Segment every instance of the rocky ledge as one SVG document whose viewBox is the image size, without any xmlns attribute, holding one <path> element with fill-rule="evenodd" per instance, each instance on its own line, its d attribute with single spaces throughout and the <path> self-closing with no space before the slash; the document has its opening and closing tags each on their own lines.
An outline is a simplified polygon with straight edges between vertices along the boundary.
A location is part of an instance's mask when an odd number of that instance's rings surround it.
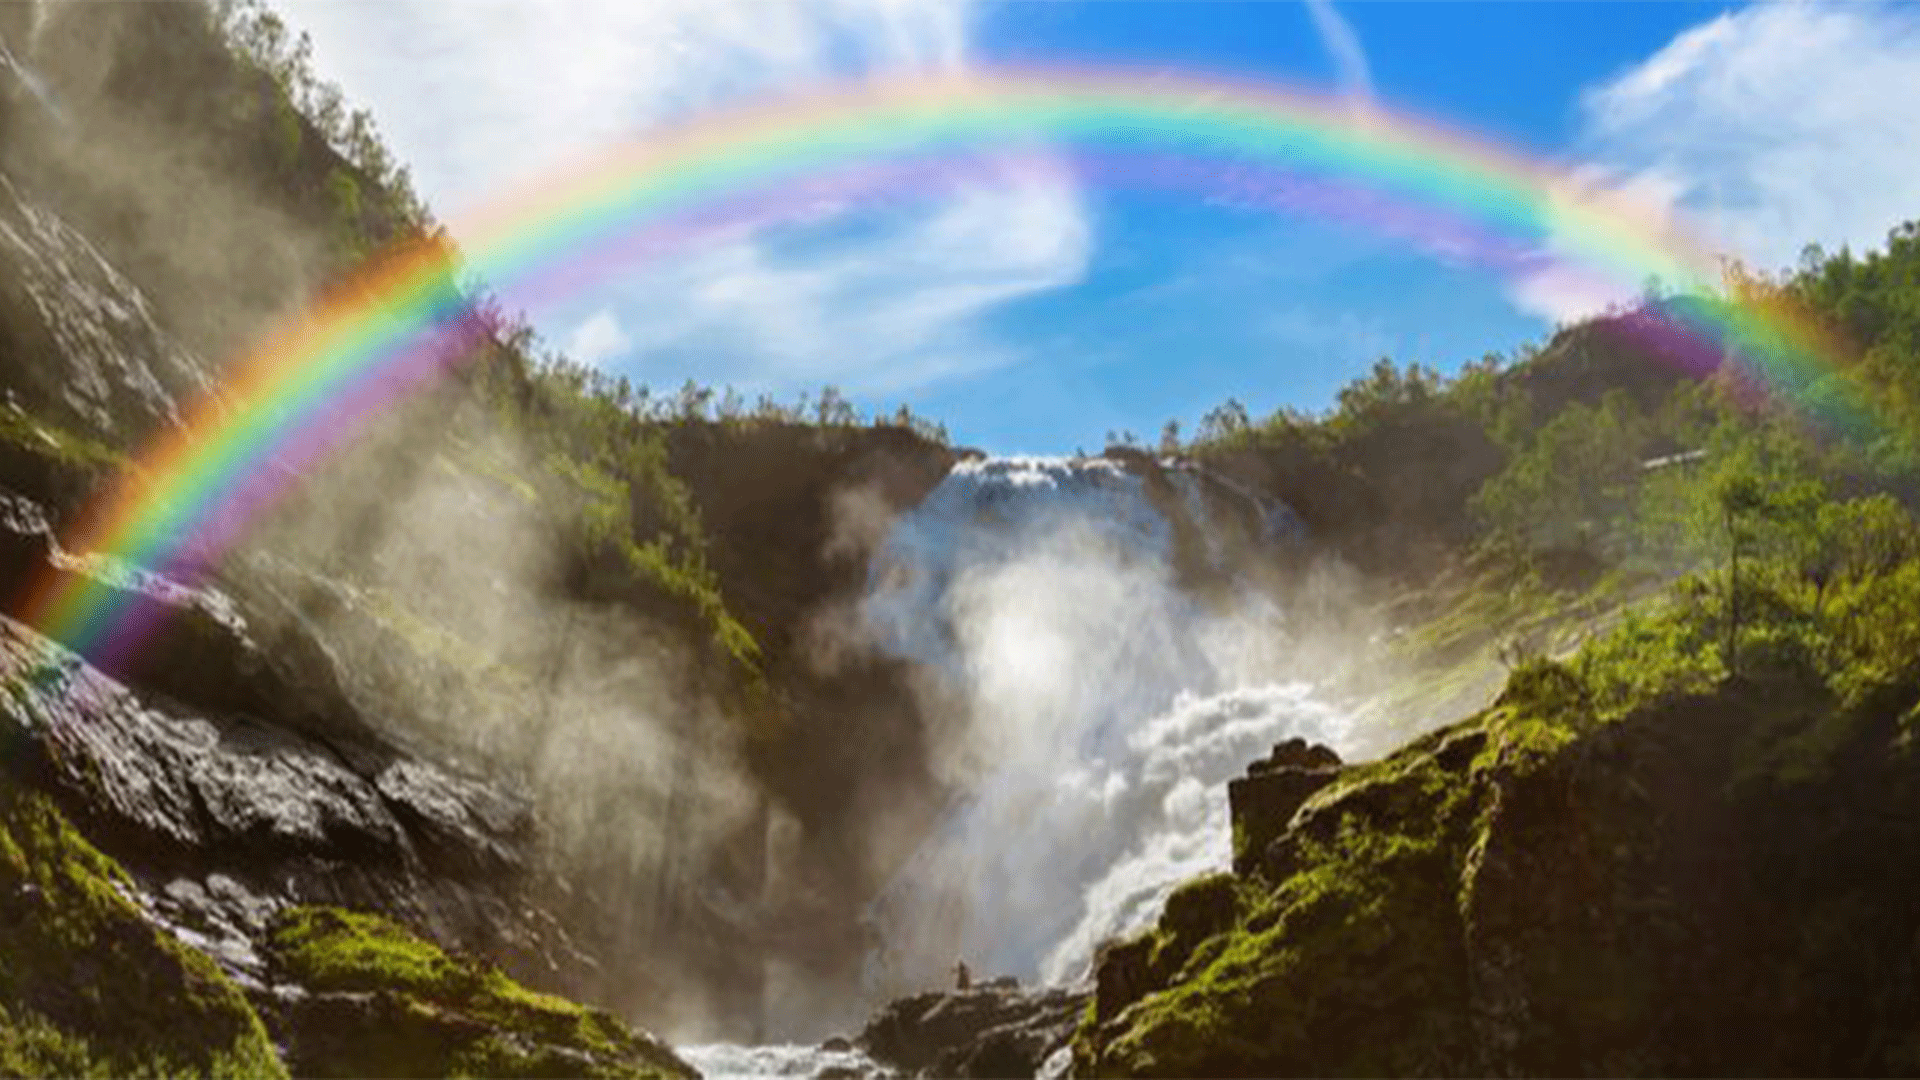
<svg viewBox="0 0 1920 1080">
<path fill-rule="evenodd" d="M 1065 1069 L 1068 1044 L 1086 1008 L 1088 992 L 1071 989 L 1022 989 L 1009 978 L 985 983 L 964 991 L 930 992 L 892 1002 L 870 1021 L 857 1041 L 872 1059 L 910 1076 L 968 1078 L 1026 1078 Z"/>
</svg>

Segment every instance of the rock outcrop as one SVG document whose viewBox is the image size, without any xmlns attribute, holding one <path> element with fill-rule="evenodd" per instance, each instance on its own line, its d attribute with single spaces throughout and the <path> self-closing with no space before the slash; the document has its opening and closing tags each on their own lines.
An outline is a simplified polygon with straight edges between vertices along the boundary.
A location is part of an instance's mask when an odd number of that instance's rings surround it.
<svg viewBox="0 0 1920 1080">
<path fill-rule="evenodd" d="M 1337 754 L 1323 745 L 1310 745 L 1297 737 L 1274 747 L 1269 757 L 1248 765 L 1246 777 L 1230 781 L 1228 788 L 1230 812 L 1234 841 L 1233 871 L 1242 874 L 1252 873 L 1265 857 L 1269 845 L 1285 830 L 1296 810 L 1312 795 L 1333 781 L 1342 763 Z"/>
<path fill-rule="evenodd" d="M 1108 948 L 1098 963 L 1095 1008 L 1076 1038 L 1079 1075 L 1586 1074 L 1906 1075 L 1920 1065 L 1920 954 L 1913 945 L 1920 922 L 1920 764 L 1910 746 L 1920 679 L 1902 676 L 1847 701 L 1791 671 L 1732 680 L 1710 693 L 1669 696 L 1612 721 L 1595 720 L 1544 664 L 1482 715 L 1424 737 L 1381 762 L 1347 767 L 1299 808 L 1252 873 L 1204 879 L 1144 937 Z"/>
<path fill-rule="evenodd" d="M 159 632 L 120 662 L 118 679 L 14 620 L 0 617 L 0 729 L 9 781 L 45 791 L 151 888 L 162 910 L 192 932 L 228 941 L 215 955 L 242 959 L 250 954 L 234 912 L 301 902 L 349 904 L 409 915 L 440 937 L 518 957 L 533 970 L 556 971 L 571 958 L 566 940 L 515 897 L 528 878 L 532 821 L 525 798 L 409 754 L 369 726 L 343 697 L 319 641 L 291 649 L 282 630 L 272 652 L 256 644 L 240 605 L 220 591 L 186 586 L 97 560 L 76 560 L 59 550 L 38 507 L 22 496 L 0 494 L 0 583 L 81 578 L 115 604 L 151 604 L 167 614 Z M 249 978 L 243 961 L 232 974 Z"/>
<path fill-rule="evenodd" d="M 913 1076 L 966 1078 L 1010 1078 L 1038 1076 L 1051 1058 L 1065 1050 L 1087 1002 L 1086 992 L 1062 988 L 1024 990 L 1007 980 L 960 991 L 926 993 L 892 1002 L 871 1020 L 858 1039 L 859 1044 L 873 1059 Z"/>
<path fill-rule="evenodd" d="M 656 1080 L 693 1080 L 694 1071 L 662 1045 L 601 1012 L 527 989 L 481 961 L 450 955 L 384 917 L 326 907 L 272 908 L 220 876 L 208 879 L 217 901 L 176 886 L 163 897 L 149 896 L 118 864 L 80 837 L 50 800 L 0 782 L 0 918 L 6 927 L 4 959 L 0 959 L 0 1072 L 7 1075 L 350 1076 L 556 1076 Z M 167 911 L 232 913 L 247 928 L 223 941 L 171 921 Z"/>
<path fill-rule="evenodd" d="M 136 902 L 137 891 L 125 872 L 81 837 L 45 797 L 23 792 L 0 779 L 0 1007 L 0 1075 L 287 1075 L 243 991 L 208 957 L 155 924 Z"/>
<path fill-rule="evenodd" d="M 285 910 L 275 919 L 266 943 L 276 990 L 266 1015 L 284 1044 L 295 1076 L 560 1076 L 616 1080 L 695 1080 L 697 1073 L 668 1048 L 634 1032 L 604 1012 L 522 988 L 482 962 L 451 955 L 386 918 L 331 908 L 302 907 Z"/>
</svg>

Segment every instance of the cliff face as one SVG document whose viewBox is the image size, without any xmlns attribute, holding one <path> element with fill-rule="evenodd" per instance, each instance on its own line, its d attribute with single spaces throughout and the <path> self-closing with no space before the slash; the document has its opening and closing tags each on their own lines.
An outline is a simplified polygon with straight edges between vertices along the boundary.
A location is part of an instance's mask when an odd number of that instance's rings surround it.
<svg viewBox="0 0 1920 1080">
<path fill-rule="evenodd" d="M 210 384 L 209 367 L 162 329 L 154 305 L 81 234 L 9 178 L 0 178 L 0 377 L 7 398 L 0 440 L 0 582 L 11 597 L 35 580 L 90 580 L 123 602 L 165 611 L 163 629 L 104 671 L 17 621 L 0 617 L 0 853 L 8 942 L 0 976 L 0 1069 L 13 1074 L 135 1072 L 270 1074 L 282 1070 L 275 1043 L 303 1073 L 440 1070 L 490 1060 L 474 1048 L 489 1039 L 519 1040 L 569 1074 L 652 1075 L 686 1071 L 608 1018 L 598 1044 L 543 1030 L 538 1012 L 492 1007 L 463 989 L 324 985 L 277 959 L 275 929 L 301 904 L 385 911 L 428 935 L 550 985 L 567 985 L 586 962 L 540 905 L 536 826 L 526 792 L 406 748 L 372 719 L 312 613 L 254 578 L 231 587 L 179 583 L 61 550 L 55 532 L 141 435 L 176 422 L 184 404 Z M 412 1057 L 377 1041 L 341 1058 L 324 1037 L 385 1016 Z M 466 1018 L 425 1043 L 398 1022 L 428 1004 Z M 482 966 L 473 977 L 526 993 Z M 352 992 L 390 1003 L 369 1013 Z"/>
<path fill-rule="evenodd" d="M 1785 671 L 1742 676 L 1707 694 L 1670 695 L 1612 721 L 1596 722 L 1550 664 L 1515 678 L 1495 708 L 1425 737 L 1378 763 L 1347 767 L 1275 828 L 1250 820 L 1235 826 L 1265 841 L 1242 856 L 1243 874 L 1195 883 L 1148 937 L 1111 948 L 1098 967 L 1098 998 L 1078 1037 L 1078 1064 L 1083 1075 L 1599 1074 L 1903 1075 L 1917 1067 L 1920 971 L 1915 945 L 1920 769 L 1912 744 L 1920 681 L 1896 678 L 1848 701 Z"/>
</svg>

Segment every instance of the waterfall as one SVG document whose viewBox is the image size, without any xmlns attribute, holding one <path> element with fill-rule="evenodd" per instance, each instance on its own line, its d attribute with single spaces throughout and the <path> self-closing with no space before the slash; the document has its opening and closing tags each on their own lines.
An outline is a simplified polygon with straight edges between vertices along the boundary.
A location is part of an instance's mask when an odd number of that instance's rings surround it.
<svg viewBox="0 0 1920 1080">
<path fill-rule="evenodd" d="M 1227 536 L 1254 536 L 1270 560 L 1300 532 L 1288 509 L 1195 468 L 1164 462 L 1022 457 L 963 461 L 917 508 L 896 523 L 874 558 L 862 617 L 880 649 L 922 665 L 940 775 L 959 795 L 935 831 L 897 871 L 869 913 L 886 947 L 868 966 L 877 998 L 938 984 L 957 958 L 979 973 L 1053 982 L 1079 979 L 1099 941 L 1148 924 L 1175 884 L 1230 862 L 1225 783 L 1277 741 L 1297 734 L 1347 750 L 1347 720 L 1286 672 L 1290 629 L 1283 610 L 1236 565 Z M 1204 590 L 1191 587 L 1197 574 L 1226 585 Z"/>
</svg>

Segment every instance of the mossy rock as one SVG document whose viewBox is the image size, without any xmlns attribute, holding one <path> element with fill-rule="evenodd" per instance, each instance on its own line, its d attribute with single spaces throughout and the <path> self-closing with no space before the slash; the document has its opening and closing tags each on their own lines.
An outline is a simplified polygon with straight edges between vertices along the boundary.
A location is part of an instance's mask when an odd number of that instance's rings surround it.
<svg viewBox="0 0 1920 1080">
<path fill-rule="evenodd" d="M 25 1075 L 286 1076 L 263 1026 L 241 992 L 210 960 L 148 922 L 130 898 L 132 885 L 123 870 L 83 839 L 45 798 L 0 785 L 0 973 L 0 1074 Z"/>
<path fill-rule="evenodd" d="M 1265 910 L 1198 948 L 1172 985 L 1131 1005 L 1095 1039 L 1080 1041 L 1079 1074 L 1154 1076 L 1416 1074 L 1440 1071 L 1459 1059 L 1468 1022 L 1463 1010 L 1426 1004 L 1463 1001 L 1458 984 L 1458 921 L 1434 847 L 1400 837 L 1364 838 L 1354 835 L 1339 852 L 1324 853 L 1316 866 L 1288 880 Z"/>
<path fill-rule="evenodd" d="M 1105 950 L 1096 966 L 1099 999 L 1074 1040 L 1078 1075 L 1640 1075 L 1644 1074 L 1875 1075 L 1911 1072 L 1905 1018 L 1920 995 L 1912 901 L 1920 880 L 1920 829 L 1911 812 L 1920 774 L 1899 746 L 1918 694 L 1905 679 L 1842 700 L 1788 670 L 1747 673 L 1700 691 L 1654 694 L 1619 716 L 1596 710 L 1582 672 L 1541 660 L 1517 670 L 1496 707 L 1417 740 L 1384 760 L 1351 767 L 1302 806 L 1282 840 L 1285 868 L 1245 879 L 1232 922 L 1169 963 L 1171 923 L 1209 932 L 1228 892 L 1217 878 L 1197 881 L 1151 935 Z"/>
<path fill-rule="evenodd" d="M 302 1076 L 426 1076 L 575 1077 L 690 1080 L 695 1073 L 660 1043 L 636 1033 L 604 1012 L 523 987 L 489 965 L 451 955 L 397 923 L 379 915 L 327 907 L 300 907 L 282 913 L 270 935 L 268 948 L 277 976 L 307 991 L 286 1010 L 293 1066 Z"/>
<path fill-rule="evenodd" d="M 1214 875 L 1176 891 L 1150 941 L 1113 950 L 1114 976 L 1098 971 L 1106 999 L 1075 1042 L 1081 1075 L 1382 1075 L 1474 1071 L 1479 1063 L 1470 1013 L 1460 890 L 1463 870 L 1483 831 L 1495 790 L 1549 767 L 1591 724 L 1586 706 L 1557 665 L 1539 665 L 1514 681 L 1501 705 L 1419 739 L 1382 761 L 1346 767 L 1330 785 L 1310 796 L 1283 837 L 1285 872 L 1269 865 L 1257 876 Z M 1117 968 L 1140 953 L 1127 978 Z"/>
</svg>

